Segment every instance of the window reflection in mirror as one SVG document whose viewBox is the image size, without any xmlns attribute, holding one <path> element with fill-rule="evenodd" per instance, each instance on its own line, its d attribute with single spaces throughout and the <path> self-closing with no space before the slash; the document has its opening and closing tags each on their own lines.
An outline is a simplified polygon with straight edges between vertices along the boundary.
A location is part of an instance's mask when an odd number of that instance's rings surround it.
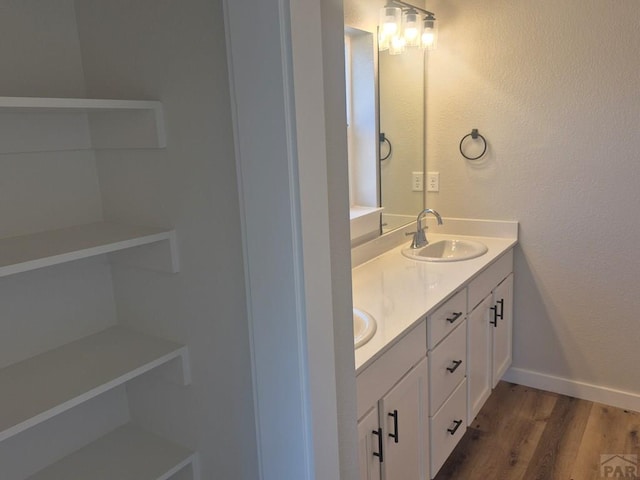
<svg viewBox="0 0 640 480">
<path fill-rule="evenodd" d="M 376 74 L 376 62 L 373 33 L 351 28 L 345 28 L 345 59 L 347 114 L 347 124 L 351 229 L 351 240 L 354 245 L 379 236 L 381 223 L 380 212 L 379 172 L 377 158 Z"/>
</svg>

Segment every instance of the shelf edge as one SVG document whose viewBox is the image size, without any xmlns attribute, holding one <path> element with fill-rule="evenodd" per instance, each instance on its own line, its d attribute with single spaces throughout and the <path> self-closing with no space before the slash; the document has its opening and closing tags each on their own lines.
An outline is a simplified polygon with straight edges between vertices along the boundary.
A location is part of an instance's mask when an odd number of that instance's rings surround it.
<svg viewBox="0 0 640 480">
<path fill-rule="evenodd" d="M 170 270 L 173 273 L 178 272 L 179 266 L 177 259 L 177 251 L 175 230 L 168 230 L 166 231 L 117 241 L 95 246 L 43 257 L 37 258 L 3 266 L 0 267 L 0 278 L 3 277 L 57 265 L 69 262 L 104 254 L 111 253 L 167 240 L 170 244 L 171 266 Z"/>
<path fill-rule="evenodd" d="M 147 477 L 151 472 L 145 472 L 145 476 L 139 480 L 168 480 L 183 469 L 191 465 L 194 480 L 199 480 L 198 467 L 198 453 L 158 436 L 153 433 L 131 423 L 127 423 L 111 431 L 29 476 L 26 480 L 60 480 L 62 474 L 67 479 L 69 471 L 79 467 L 84 472 L 87 468 L 87 463 L 82 459 L 90 458 L 96 450 L 104 451 L 109 450 L 114 444 L 119 445 L 129 443 L 134 440 L 136 444 L 156 445 L 154 448 L 160 447 L 160 451 L 156 450 L 155 454 L 169 452 L 173 457 L 169 465 L 163 465 L 163 473 L 155 472 L 153 476 Z M 128 460 L 118 455 L 123 452 L 116 452 L 116 454 L 105 455 L 98 458 L 98 462 L 96 466 L 102 474 L 100 478 L 104 477 L 104 464 Z"/>
<path fill-rule="evenodd" d="M 161 102 L 154 100 L 99 99 L 81 98 L 46 97 L 0 97 L 0 110 L 8 110 L 14 113 L 21 110 L 39 110 L 43 111 L 66 110 L 97 111 L 120 110 L 153 110 L 157 112 L 158 106 L 161 106 Z"/>
<path fill-rule="evenodd" d="M 187 346 L 181 346 L 174 351 L 166 354 L 152 361 L 138 367 L 109 381 L 87 391 L 82 394 L 61 403 L 0 432 L 0 442 L 7 439 L 77 406 L 146 373 L 175 359 L 181 359 L 184 375 L 183 384 L 186 385 L 190 382 L 190 374 L 187 350 Z"/>
</svg>

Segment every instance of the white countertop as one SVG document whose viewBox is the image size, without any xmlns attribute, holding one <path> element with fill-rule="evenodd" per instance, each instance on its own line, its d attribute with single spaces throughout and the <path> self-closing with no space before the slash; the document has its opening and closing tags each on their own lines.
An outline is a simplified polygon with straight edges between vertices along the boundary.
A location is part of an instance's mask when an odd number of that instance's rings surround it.
<svg viewBox="0 0 640 480">
<path fill-rule="evenodd" d="M 427 314 L 431 312 L 483 270 L 517 243 L 516 236 L 494 237 L 463 235 L 448 235 L 428 233 L 430 243 L 449 238 L 463 238 L 483 242 L 488 248 L 488 252 L 477 258 L 463 261 L 438 263 L 414 261 L 403 256 L 400 251 L 408 245 L 406 242 L 352 269 L 353 306 L 369 313 L 377 321 L 377 330 L 372 339 L 355 351 L 356 374 L 361 372 L 423 318 Z"/>
</svg>

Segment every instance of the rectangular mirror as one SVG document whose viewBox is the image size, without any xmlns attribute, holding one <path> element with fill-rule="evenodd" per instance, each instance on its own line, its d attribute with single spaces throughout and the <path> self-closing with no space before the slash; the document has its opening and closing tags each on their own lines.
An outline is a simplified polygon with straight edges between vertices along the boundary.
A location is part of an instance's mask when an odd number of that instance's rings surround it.
<svg viewBox="0 0 640 480">
<path fill-rule="evenodd" d="M 381 5 L 355 0 L 345 4 L 345 57 L 351 226 L 351 245 L 358 245 L 414 221 L 418 213 L 425 207 L 425 52 L 419 48 L 409 49 L 399 55 L 390 55 L 388 51 L 377 52 L 377 14 Z"/>
</svg>

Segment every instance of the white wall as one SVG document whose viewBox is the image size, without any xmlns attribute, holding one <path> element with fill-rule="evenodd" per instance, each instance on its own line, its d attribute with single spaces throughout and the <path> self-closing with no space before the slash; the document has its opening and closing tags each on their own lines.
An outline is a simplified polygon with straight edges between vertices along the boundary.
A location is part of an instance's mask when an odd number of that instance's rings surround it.
<svg viewBox="0 0 640 480">
<path fill-rule="evenodd" d="M 176 226 L 182 271 L 176 275 L 113 267 L 115 296 L 120 322 L 148 332 L 184 341 L 189 347 L 193 371 L 193 385 L 186 388 L 147 377 L 127 386 L 132 417 L 141 424 L 198 450 L 202 457 L 202 479 L 222 478 L 254 480 L 257 476 L 256 442 L 238 201 L 222 8 L 220 1 L 192 0 L 185 2 L 79 0 L 76 7 L 88 96 L 161 99 L 165 109 L 168 137 L 166 150 L 102 151 L 97 154 L 105 218 L 125 221 Z"/>
<path fill-rule="evenodd" d="M 438 50 L 430 56 L 428 84 L 428 170 L 440 171 L 441 192 L 428 195 L 427 204 L 445 216 L 519 220 L 521 242 L 516 254 L 514 367 L 640 395 L 638 365 L 640 336 L 637 319 L 640 303 L 637 287 L 639 268 L 637 246 L 640 233 L 637 208 L 640 202 L 640 135 L 640 97 L 638 93 L 640 34 L 640 4 L 635 0 L 606 1 L 579 0 L 527 2 L 464 0 L 439 0 L 429 3 L 441 22 Z M 489 150 L 483 161 L 470 163 L 458 154 L 458 141 L 474 127 L 489 141 Z M 550 380 L 534 376 L 527 377 L 544 383 Z"/>
<path fill-rule="evenodd" d="M 351 266 L 349 232 L 349 219 L 347 214 L 348 180 L 346 173 L 347 156 L 345 106 L 345 91 L 340 88 L 344 78 L 342 57 L 343 47 L 340 34 L 344 24 L 343 0 L 322 0 L 321 5 L 324 90 L 325 100 L 325 122 L 327 177 L 331 278 L 337 407 L 338 444 L 341 480 L 352 480 L 359 478 L 358 463 L 356 419 L 356 397 L 353 338 L 351 284 Z"/>
<path fill-rule="evenodd" d="M 348 202 L 344 96 L 343 20 L 340 2 L 269 2 L 248 0 L 225 2 L 231 72 L 237 159 L 241 184 L 243 229 L 255 381 L 261 474 L 264 479 L 338 478 L 338 470 L 355 475 L 355 401 L 349 273 L 347 215 Z M 259 50 L 246 38 L 255 32 L 269 46 L 268 52 Z"/>
</svg>

